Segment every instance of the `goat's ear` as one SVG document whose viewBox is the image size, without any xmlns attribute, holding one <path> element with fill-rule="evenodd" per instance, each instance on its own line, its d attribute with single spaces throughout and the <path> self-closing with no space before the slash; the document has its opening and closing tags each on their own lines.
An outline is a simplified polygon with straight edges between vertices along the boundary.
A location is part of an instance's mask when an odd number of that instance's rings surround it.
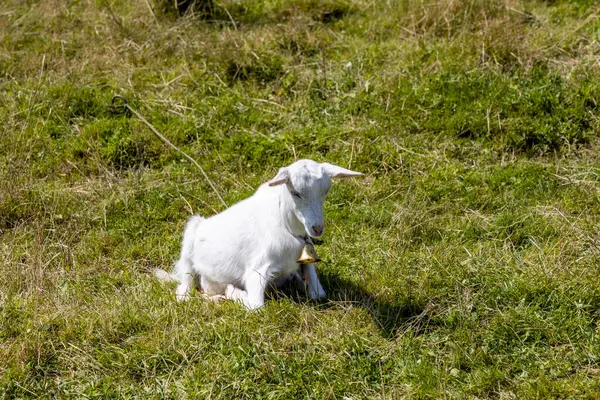
<svg viewBox="0 0 600 400">
<path fill-rule="evenodd" d="M 340 179 L 341 178 L 347 178 L 359 176 L 363 175 L 362 173 L 349 170 L 332 164 L 326 163 L 322 163 L 321 166 L 324 172 L 328 174 L 332 178 Z"/>
<path fill-rule="evenodd" d="M 280 169 L 277 175 L 269 182 L 269 186 L 275 186 L 288 183 L 290 178 L 289 171 L 285 168 L 280 168 Z"/>
</svg>

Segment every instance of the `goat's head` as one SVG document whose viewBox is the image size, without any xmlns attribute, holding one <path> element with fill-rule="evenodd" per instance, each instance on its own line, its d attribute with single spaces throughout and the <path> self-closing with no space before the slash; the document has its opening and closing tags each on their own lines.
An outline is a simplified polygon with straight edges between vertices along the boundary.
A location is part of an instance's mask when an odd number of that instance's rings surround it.
<svg viewBox="0 0 600 400">
<path fill-rule="evenodd" d="M 306 232 L 310 237 L 317 238 L 321 237 L 324 232 L 323 204 L 331 184 L 331 179 L 346 178 L 358 176 L 363 174 L 327 163 L 318 163 L 311 160 L 300 160 L 288 166 L 280 169 L 274 179 L 269 182 L 269 186 L 286 185 L 287 189 L 284 193 L 286 203 L 290 205 L 295 216 L 302 224 Z"/>
</svg>

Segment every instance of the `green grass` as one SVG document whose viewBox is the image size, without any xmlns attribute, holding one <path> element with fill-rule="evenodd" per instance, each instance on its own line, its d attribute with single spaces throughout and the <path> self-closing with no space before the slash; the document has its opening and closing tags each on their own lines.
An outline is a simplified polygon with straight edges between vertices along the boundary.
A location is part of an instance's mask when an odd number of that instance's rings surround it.
<svg viewBox="0 0 600 400">
<path fill-rule="evenodd" d="M 0 398 L 312 398 L 597 399 L 600 393 L 600 177 L 600 70 L 598 66 L 600 11 L 595 1 L 455 0 L 327 0 L 217 1 L 213 10 L 177 17 L 167 1 L 7 1 L 0 14 Z M 247 197 L 281 167 L 300 157 L 328 161 L 366 173 L 365 179 L 335 183 L 326 205 L 327 236 L 318 267 L 329 299 L 317 304 L 285 291 L 274 296 L 261 311 L 249 313 L 233 302 L 211 303 L 197 297 L 184 304 L 175 303 L 173 287 L 158 284 L 149 272 L 155 267 L 170 268 L 178 255 L 184 222 L 193 213 L 208 215 L 222 210 L 221 202 L 195 168 L 157 139 L 139 119 L 110 109 L 112 95 L 119 92 L 158 129 L 203 165 L 228 205 Z"/>
</svg>

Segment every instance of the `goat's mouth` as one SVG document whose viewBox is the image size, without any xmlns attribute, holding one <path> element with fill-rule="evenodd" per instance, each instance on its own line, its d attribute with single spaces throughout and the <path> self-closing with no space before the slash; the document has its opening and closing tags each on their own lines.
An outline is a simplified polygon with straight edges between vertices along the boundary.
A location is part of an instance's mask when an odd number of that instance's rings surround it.
<svg viewBox="0 0 600 400">
<path fill-rule="evenodd" d="M 309 237 L 313 239 L 319 239 L 323 236 L 325 231 L 325 227 L 323 222 L 314 222 L 317 220 L 306 219 L 298 215 L 298 219 L 303 229 L 305 237 Z"/>
<path fill-rule="evenodd" d="M 305 230 L 307 236 L 314 242 L 316 241 L 321 242 L 321 240 L 320 240 L 323 236 L 323 234 L 316 236 L 318 235 L 312 234 L 308 231 L 310 230 Z"/>
</svg>

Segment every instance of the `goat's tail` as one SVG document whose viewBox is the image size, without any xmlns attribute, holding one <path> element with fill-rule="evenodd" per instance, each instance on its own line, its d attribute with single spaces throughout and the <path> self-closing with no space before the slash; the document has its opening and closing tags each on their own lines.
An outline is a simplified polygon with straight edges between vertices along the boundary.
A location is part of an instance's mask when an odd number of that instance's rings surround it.
<svg viewBox="0 0 600 400">
<path fill-rule="evenodd" d="M 179 276 L 183 274 L 192 274 L 192 260 L 194 241 L 197 229 L 200 224 L 204 219 L 203 217 L 196 215 L 189 219 L 186 225 L 183 236 L 182 247 L 180 258 L 175 265 L 174 271 L 171 275 L 167 271 L 158 268 L 153 271 L 155 275 L 160 281 L 167 282 L 180 281 Z"/>
<path fill-rule="evenodd" d="M 173 275 L 163 269 L 157 268 L 155 269 L 154 270 L 154 274 L 157 279 L 164 282 L 171 282 L 175 281 L 175 279 Z"/>
</svg>

